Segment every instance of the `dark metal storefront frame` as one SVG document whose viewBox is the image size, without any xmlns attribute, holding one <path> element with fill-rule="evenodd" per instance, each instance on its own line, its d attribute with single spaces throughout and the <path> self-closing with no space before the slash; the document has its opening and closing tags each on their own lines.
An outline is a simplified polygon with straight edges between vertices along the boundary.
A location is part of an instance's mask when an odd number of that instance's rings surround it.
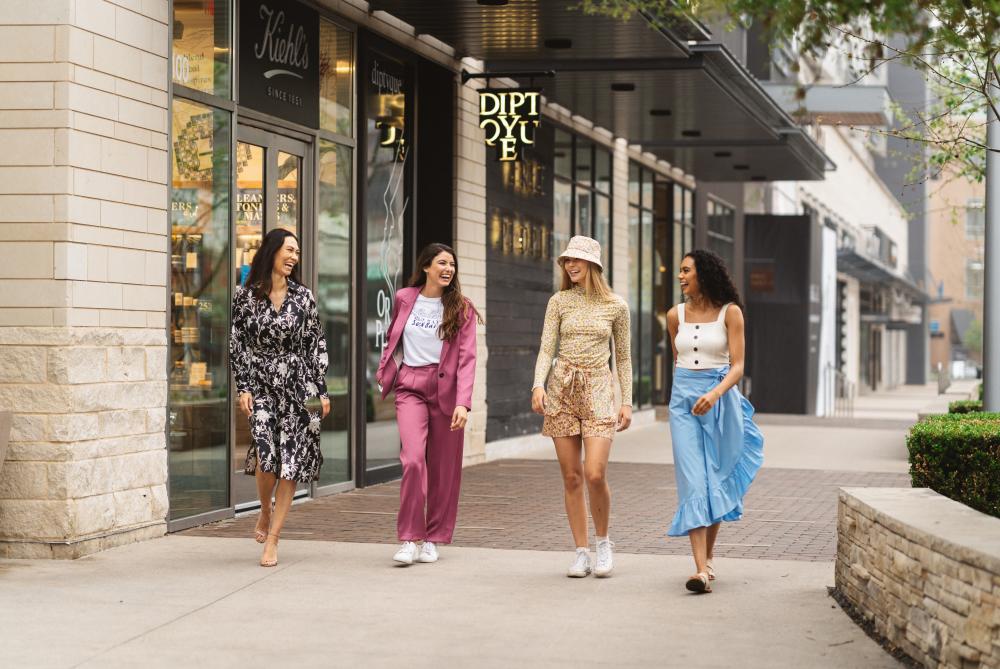
<svg viewBox="0 0 1000 669">
<path fill-rule="evenodd" d="M 351 227 L 352 247 L 350 272 L 352 277 L 358 277 L 358 248 L 356 244 L 358 224 L 358 104 L 357 68 L 358 54 L 358 27 L 328 9 L 308 1 L 300 3 L 318 10 L 321 20 L 327 20 L 352 35 L 353 76 L 351 97 L 353 138 L 319 128 L 310 128 L 239 105 L 239 61 L 236 47 L 239 43 L 238 0 L 232 0 L 229 11 L 231 54 L 229 77 L 231 90 L 229 99 L 174 83 L 172 75 L 168 79 L 168 125 L 171 121 L 174 99 L 186 100 L 229 114 L 230 138 L 229 146 L 230 176 L 227 191 L 229 206 L 229 268 L 233 268 L 236 213 L 234 202 L 236 175 L 235 155 L 241 126 L 279 137 L 287 137 L 309 146 L 303 161 L 304 174 L 309 173 L 310 184 L 303 184 L 303 193 L 309 193 L 309 201 L 303 211 L 299 236 L 303 241 L 303 280 L 307 285 L 316 286 L 318 279 L 317 245 L 318 231 L 315 214 L 318 210 L 319 184 L 318 146 L 322 139 L 350 148 L 352 153 L 351 186 Z M 232 480 L 232 451 L 235 432 L 231 410 L 227 428 L 226 467 L 228 471 L 226 497 L 229 501 L 228 507 L 167 521 L 168 532 L 174 532 L 210 522 L 232 517 L 238 512 L 258 507 L 259 504 L 234 505 Z M 323 485 L 314 482 L 299 496 L 318 497 L 353 489 L 356 485 L 355 474 L 358 450 L 358 428 L 353 410 L 348 425 L 348 454 L 350 475 L 346 481 Z M 358 342 L 352 337 L 349 355 L 349 378 L 354 378 L 358 361 Z M 167 418 L 164 429 L 166 448 L 170 451 L 170 402 L 168 393 Z M 173 63 L 173 20 L 168 37 L 168 63 Z M 172 177 L 168 181 L 166 210 L 170 212 L 173 195 Z M 352 295 L 349 317 L 353 323 L 357 321 L 358 306 Z M 230 371 L 227 406 L 232 407 L 234 386 Z M 168 167 L 173 165 L 173 141 L 168 137 Z M 349 402 L 353 405 L 359 403 L 352 388 Z M 234 288 L 230 279 L 228 300 L 231 305 Z M 174 17 L 174 4 L 171 0 L 168 8 L 169 16 Z M 169 498 L 171 473 L 168 465 L 167 489 Z M 166 287 L 168 298 L 171 293 L 171 280 Z M 169 328 L 169 310 L 163 327 Z M 168 371 L 172 358 L 167 355 Z"/>
</svg>

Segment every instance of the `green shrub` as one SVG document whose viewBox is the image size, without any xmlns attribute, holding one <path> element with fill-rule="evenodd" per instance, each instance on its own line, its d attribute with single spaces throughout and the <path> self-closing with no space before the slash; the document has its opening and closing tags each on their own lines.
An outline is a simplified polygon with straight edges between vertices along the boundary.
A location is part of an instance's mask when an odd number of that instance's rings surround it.
<svg viewBox="0 0 1000 669">
<path fill-rule="evenodd" d="M 982 400 L 957 400 L 949 403 L 948 411 L 952 414 L 965 414 L 979 412 L 983 412 L 983 404 Z"/>
<path fill-rule="evenodd" d="M 978 384 L 978 398 L 980 402 L 982 402 L 984 398 L 984 385 L 985 384 L 982 383 Z"/>
<path fill-rule="evenodd" d="M 1000 517 L 1000 413 L 981 413 L 955 413 L 930 417 L 914 425 L 907 438 L 911 479 L 914 487 L 928 487 L 943 495 L 987 514 Z"/>
</svg>

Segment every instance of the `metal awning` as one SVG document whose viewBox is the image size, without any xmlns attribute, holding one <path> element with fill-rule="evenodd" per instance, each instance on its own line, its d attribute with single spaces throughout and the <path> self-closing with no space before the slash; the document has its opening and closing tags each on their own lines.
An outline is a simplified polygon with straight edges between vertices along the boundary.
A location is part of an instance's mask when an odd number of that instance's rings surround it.
<svg viewBox="0 0 1000 669">
<path fill-rule="evenodd" d="M 799 91 L 797 86 L 788 84 L 764 83 L 763 88 L 787 112 L 795 118 L 807 118 L 810 122 L 825 125 L 887 126 L 892 122 L 892 101 L 886 86 L 862 85 L 850 85 L 846 86 L 814 84 L 804 88 L 804 99 L 798 99 Z"/>
<path fill-rule="evenodd" d="M 418 34 L 427 34 L 455 48 L 457 55 L 485 60 L 488 71 L 556 70 L 556 78 L 542 82 L 546 98 L 652 153 L 702 181 L 820 180 L 834 165 L 822 150 L 722 45 L 703 42 L 710 36 L 696 23 L 658 27 L 646 16 L 636 15 L 626 22 L 569 9 L 574 3 L 567 0 L 512 0 L 504 6 L 482 5 L 471 0 L 371 0 L 372 9 L 384 11 L 413 26 Z"/>
<path fill-rule="evenodd" d="M 837 270 L 866 283 L 890 285 L 898 288 L 909 295 L 915 303 L 928 303 L 929 297 L 925 291 L 910 279 L 897 274 L 879 261 L 862 254 L 854 249 L 842 248 L 837 250 Z"/>
</svg>

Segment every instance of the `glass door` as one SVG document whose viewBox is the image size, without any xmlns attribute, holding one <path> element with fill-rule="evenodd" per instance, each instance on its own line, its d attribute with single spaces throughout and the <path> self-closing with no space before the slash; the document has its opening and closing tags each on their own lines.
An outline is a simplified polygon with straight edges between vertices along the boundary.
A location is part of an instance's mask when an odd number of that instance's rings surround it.
<svg viewBox="0 0 1000 669">
<path fill-rule="evenodd" d="M 280 227 L 292 231 L 299 237 L 303 258 L 309 257 L 308 235 L 303 233 L 303 223 L 310 220 L 311 198 L 311 146 L 303 142 L 255 128 L 238 126 L 235 158 L 235 204 L 234 285 L 242 285 L 248 276 L 250 267 L 264 236 L 269 230 Z M 238 510 L 259 505 L 254 477 L 243 474 L 250 443 L 248 421 L 238 407 L 238 397 L 233 393 L 232 412 L 234 424 L 231 459 L 232 485 L 232 502 Z M 308 284 L 310 273 L 304 265 L 300 270 L 303 281 Z M 297 495 L 308 494 L 308 484 L 300 484 Z"/>
</svg>

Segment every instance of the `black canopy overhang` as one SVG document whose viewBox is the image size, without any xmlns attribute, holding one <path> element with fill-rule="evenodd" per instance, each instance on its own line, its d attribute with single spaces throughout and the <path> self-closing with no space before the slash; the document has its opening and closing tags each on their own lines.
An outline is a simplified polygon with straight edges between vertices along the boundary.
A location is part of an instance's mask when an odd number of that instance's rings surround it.
<svg viewBox="0 0 1000 669">
<path fill-rule="evenodd" d="M 960 345 L 964 343 L 966 334 L 972 324 L 975 320 L 975 314 L 972 310 L 959 308 L 950 309 L 951 333 L 951 342 Z"/>
<path fill-rule="evenodd" d="M 469 0 L 373 0 L 372 9 L 383 10 L 455 48 L 457 56 L 470 56 L 486 61 L 489 71 L 556 69 L 556 78 L 544 81 L 545 98 L 651 152 L 702 181 L 731 181 L 820 180 L 834 165 L 813 140 L 777 104 L 722 45 L 700 42 L 689 44 L 678 36 L 678 29 L 651 28 L 647 18 L 636 16 L 625 22 L 568 10 L 569 2 L 533 0 L 512 0 L 507 6 L 485 7 Z M 554 38 L 572 40 L 569 49 L 551 49 L 545 42 Z M 612 92 L 611 84 L 634 83 L 633 91 Z M 692 25 L 685 36 L 703 39 L 706 35 Z"/>
<path fill-rule="evenodd" d="M 866 283 L 881 284 L 897 287 L 910 296 L 914 303 L 928 303 L 929 297 L 924 290 L 907 278 L 897 275 L 877 260 L 861 254 L 854 249 L 839 249 L 837 253 L 837 270 Z"/>
</svg>

